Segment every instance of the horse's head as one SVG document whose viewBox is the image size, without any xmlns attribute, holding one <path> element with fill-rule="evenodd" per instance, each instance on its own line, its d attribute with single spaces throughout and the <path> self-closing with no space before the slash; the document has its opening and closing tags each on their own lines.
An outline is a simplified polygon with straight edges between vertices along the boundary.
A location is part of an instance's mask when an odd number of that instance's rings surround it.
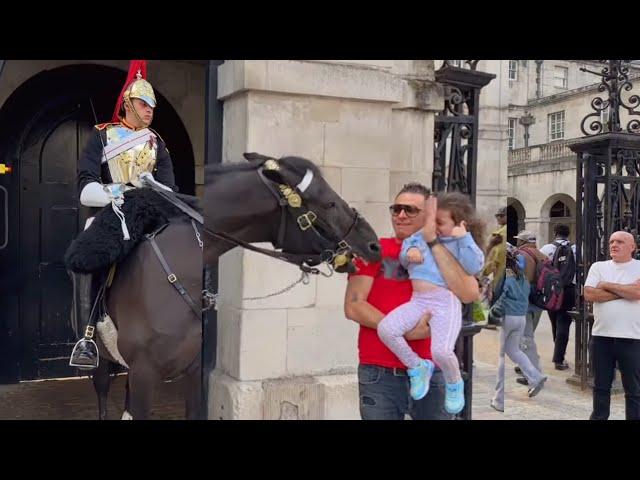
<svg viewBox="0 0 640 480">
<path fill-rule="evenodd" d="M 334 254 L 330 258 L 338 272 L 354 271 L 352 260 L 354 254 L 368 261 L 379 261 L 381 257 L 378 237 L 370 225 L 356 210 L 351 208 L 328 184 L 317 167 L 311 161 L 298 157 L 283 157 L 277 160 L 258 154 L 250 153 L 244 155 L 248 160 L 260 163 L 259 172 L 268 188 L 278 196 L 287 212 L 286 218 L 285 237 L 273 243 L 288 253 L 297 254 L 317 254 L 326 252 Z M 279 227 L 277 232 L 281 234 L 283 228 Z"/>
</svg>

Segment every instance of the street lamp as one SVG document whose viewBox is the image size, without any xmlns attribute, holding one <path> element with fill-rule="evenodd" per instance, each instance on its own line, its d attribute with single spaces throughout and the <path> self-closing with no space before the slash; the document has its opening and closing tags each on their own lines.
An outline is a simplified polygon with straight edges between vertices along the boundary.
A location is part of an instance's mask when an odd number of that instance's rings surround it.
<svg viewBox="0 0 640 480">
<path fill-rule="evenodd" d="M 524 147 L 528 147 L 529 137 L 529 127 L 535 123 L 535 117 L 525 110 L 525 114 L 520 118 L 519 123 L 524 126 L 525 131 L 524 134 Z"/>
</svg>

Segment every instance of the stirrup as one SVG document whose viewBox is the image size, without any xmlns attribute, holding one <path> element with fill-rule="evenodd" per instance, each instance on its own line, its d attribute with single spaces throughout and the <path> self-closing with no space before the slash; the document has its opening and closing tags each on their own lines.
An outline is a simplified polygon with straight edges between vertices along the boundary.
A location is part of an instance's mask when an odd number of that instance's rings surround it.
<svg viewBox="0 0 640 480">
<path fill-rule="evenodd" d="M 99 360 L 98 349 L 96 343 L 91 339 L 83 338 L 76 343 L 72 351 L 70 359 L 69 365 L 83 370 L 93 370 L 99 366 Z M 77 350 L 81 343 L 86 343 L 92 346 L 95 353 L 95 357 L 96 361 L 94 365 L 74 363 L 74 358 Z"/>
<path fill-rule="evenodd" d="M 94 326 L 87 326 L 84 338 L 80 339 L 75 345 L 72 351 L 70 359 L 69 365 L 83 370 L 93 370 L 99 366 L 99 356 L 97 344 L 93 341 Z M 95 358 L 95 364 L 83 364 L 75 363 L 73 359 L 74 359 L 76 352 L 78 348 L 83 343 L 87 347 L 93 351 Z"/>
</svg>

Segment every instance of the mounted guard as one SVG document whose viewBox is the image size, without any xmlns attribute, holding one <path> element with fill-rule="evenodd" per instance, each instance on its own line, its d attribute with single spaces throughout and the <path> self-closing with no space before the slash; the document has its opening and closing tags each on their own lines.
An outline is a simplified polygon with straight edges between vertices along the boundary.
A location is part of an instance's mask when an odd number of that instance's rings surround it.
<svg viewBox="0 0 640 480">
<path fill-rule="evenodd" d="M 146 60 L 132 60 L 130 64 L 128 75 L 118 100 L 111 123 L 96 124 L 78 162 L 78 188 L 80 203 L 91 208 L 91 215 L 84 226 L 85 230 L 89 227 L 96 213 L 105 206 L 112 208 L 120 220 L 124 239 L 129 241 L 129 233 L 124 215 L 120 208 L 124 202 L 124 192 L 139 187 L 148 182 L 170 191 L 177 191 L 171 158 L 165 143 L 157 132 L 150 128 L 153 118 L 156 100 L 153 88 L 146 78 Z M 95 369 L 98 365 L 98 350 L 93 338 L 99 311 L 100 298 L 107 280 L 108 270 L 91 273 L 72 273 L 74 294 L 73 311 L 75 326 L 86 325 L 84 337 L 77 342 L 71 354 L 70 365 L 83 369 Z"/>
</svg>

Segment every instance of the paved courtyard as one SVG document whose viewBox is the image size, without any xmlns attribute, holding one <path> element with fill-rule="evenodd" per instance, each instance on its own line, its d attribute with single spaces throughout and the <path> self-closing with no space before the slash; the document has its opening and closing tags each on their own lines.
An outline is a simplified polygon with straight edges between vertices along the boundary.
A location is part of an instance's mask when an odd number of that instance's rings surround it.
<svg viewBox="0 0 640 480">
<path fill-rule="evenodd" d="M 591 411 L 591 390 L 582 391 L 565 381 L 573 374 L 573 369 L 562 371 L 555 370 L 551 361 L 553 346 L 550 323 L 544 312 L 535 336 L 542 360 L 544 372 L 549 378 L 544 388 L 536 398 L 527 398 L 527 388 L 516 383 L 516 375 L 511 361 L 507 359 L 505 403 L 505 413 L 499 413 L 489 406 L 496 380 L 499 345 L 499 330 L 482 330 L 474 339 L 473 420 L 493 420 L 512 419 L 517 420 L 588 419 Z M 9 385 L 0 385 L 0 420 L 21 419 L 49 419 L 92 420 L 97 419 L 97 402 L 91 382 L 87 377 L 61 380 L 50 380 Z M 154 402 L 153 419 L 183 419 L 184 411 L 180 380 L 176 382 L 163 384 Z M 124 397 L 124 376 L 118 376 L 112 384 L 109 399 L 109 419 L 119 419 L 122 413 Z M 612 396 L 612 419 L 624 419 L 624 395 L 619 393 Z M 567 361 L 574 367 L 573 326 L 567 353 Z"/>
<path fill-rule="evenodd" d="M 565 371 L 556 371 L 552 362 L 553 346 L 550 322 L 547 313 L 543 312 L 535 337 L 542 363 L 543 373 L 549 377 L 544 389 L 534 398 L 527 398 L 527 387 L 516 383 L 517 375 L 514 371 L 514 365 L 507 357 L 505 372 L 505 412 L 501 414 L 492 409 L 489 405 L 494 389 L 497 371 L 499 339 L 499 330 L 483 330 L 475 337 L 474 346 L 475 367 L 474 380 L 473 419 L 556 420 L 587 420 L 591 412 L 592 398 L 590 389 L 582 391 L 577 387 L 568 384 L 565 380 L 573 375 L 574 359 L 574 328 L 572 324 L 566 358 L 572 368 Z M 624 394 L 618 393 L 611 396 L 611 420 L 624 420 Z"/>
<path fill-rule="evenodd" d="M 6 385 L 0 385 L 0 420 L 98 420 L 97 398 L 91 380 L 86 377 L 58 380 L 47 380 Z M 162 384 L 155 395 L 152 419 L 184 419 L 184 403 L 180 380 L 175 382 Z M 108 399 L 108 419 L 118 419 L 122 416 L 125 394 L 125 376 L 117 376 L 112 383 Z"/>
</svg>

